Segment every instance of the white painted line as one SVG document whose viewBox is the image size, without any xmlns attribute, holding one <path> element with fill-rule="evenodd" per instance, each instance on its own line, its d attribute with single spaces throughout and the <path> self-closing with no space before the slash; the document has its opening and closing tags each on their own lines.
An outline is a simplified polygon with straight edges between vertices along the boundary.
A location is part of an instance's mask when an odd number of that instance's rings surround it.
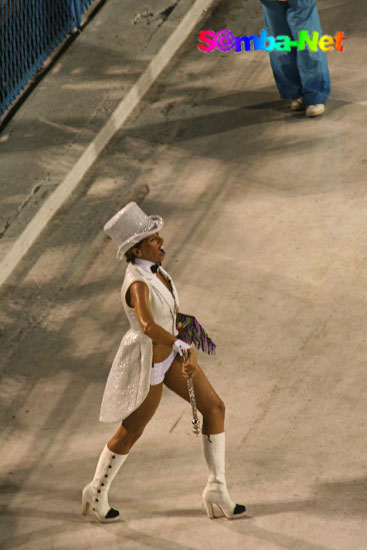
<svg viewBox="0 0 367 550">
<path fill-rule="evenodd" d="M 0 287 L 2 286 L 45 228 L 55 214 L 63 205 L 77 187 L 86 173 L 115 134 L 123 125 L 146 93 L 178 51 L 195 27 L 206 14 L 206 12 L 219 0 L 196 0 L 173 32 L 149 64 L 147 68 L 117 107 L 107 122 L 88 146 L 79 159 L 53 193 L 50 195 L 0 263 Z"/>
</svg>

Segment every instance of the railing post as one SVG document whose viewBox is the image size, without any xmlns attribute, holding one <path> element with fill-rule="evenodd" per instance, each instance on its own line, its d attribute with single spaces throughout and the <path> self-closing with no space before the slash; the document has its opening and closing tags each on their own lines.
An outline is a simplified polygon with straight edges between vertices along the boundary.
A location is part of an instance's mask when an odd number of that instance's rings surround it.
<svg viewBox="0 0 367 550">
<path fill-rule="evenodd" d="M 74 13 L 75 21 L 75 25 L 78 29 L 81 25 L 82 21 L 82 11 L 81 0 L 72 0 L 73 9 Z"/>
</svg>

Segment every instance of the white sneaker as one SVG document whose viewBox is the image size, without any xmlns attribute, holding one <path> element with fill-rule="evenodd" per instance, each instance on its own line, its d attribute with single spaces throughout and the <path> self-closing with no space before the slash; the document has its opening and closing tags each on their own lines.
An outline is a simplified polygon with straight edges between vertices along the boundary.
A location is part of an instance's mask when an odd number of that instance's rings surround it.
<svg viewBox="0 0 367 550">
<path fill-rule="evenodd" d="M 325 105 L 323 104 L 316 104 L 312 105 L 308 105 L 306 108 L 306 116 L 311 117 L 315 117 L 321 115 L 325 112 Z"/>
<path fill-rule="evenodd" d="M 290 106 L 291 111 L 302 111 L 306 109 L 306 106 L 304 102 L 304 98 L 302 96 L 298 98 L 291 101 Z"/>
</svg>

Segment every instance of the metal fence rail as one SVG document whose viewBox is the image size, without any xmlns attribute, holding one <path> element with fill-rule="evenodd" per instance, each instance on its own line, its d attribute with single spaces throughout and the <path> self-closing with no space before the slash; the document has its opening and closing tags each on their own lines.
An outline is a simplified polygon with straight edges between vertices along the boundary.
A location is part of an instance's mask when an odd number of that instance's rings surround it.
<svg viewBox="0 0 367 550">
<path fill-rule="evenodd" d="M 37 72 L 47 58 L 72 29 L 80 26 L 82 15 L 89 6 L 93 0 L 0 0 L 0 117 L 28 82 Z"/>
</svg>

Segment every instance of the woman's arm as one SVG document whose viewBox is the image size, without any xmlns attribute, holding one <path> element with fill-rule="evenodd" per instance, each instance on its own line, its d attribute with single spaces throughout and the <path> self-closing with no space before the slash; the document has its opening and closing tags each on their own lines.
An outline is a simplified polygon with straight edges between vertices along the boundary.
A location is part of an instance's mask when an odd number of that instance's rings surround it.
<svg viewBox="0 0 367 550">
<path fill-rule="evenodd" d="M 130 287 L 130 299 L 132 307 L 134 308 L 139 322 L 144 333 L 151 338 L 154 342 L 170 347 L 172 347 L 177 338 L 164 329 L 154 321 L 153 313 L 152 312 L 149 301 L 149 291 L 148 286 L 144 283 L 136 280 Z"/>
<path fill-rule="evenodd" d="M 154 342 L 171 347 L 175 344 L 177 338 L 164 329 L 154 321 L 154 317 L 150 307 L 149 298 L 149 290 L 147 285 L 142 282 L 136 281 L 129 287 L 130 295 L 130 301 L 131 305 L 135 310 L 138 320 L 144 333 L 151 338 Z M 188 351 L 188 360 L 183 363 L 183 378 L 189 378 L 195 375 L 198 366 L 196 356 L 195 350 L 191 348 Z"/>
</svg>

